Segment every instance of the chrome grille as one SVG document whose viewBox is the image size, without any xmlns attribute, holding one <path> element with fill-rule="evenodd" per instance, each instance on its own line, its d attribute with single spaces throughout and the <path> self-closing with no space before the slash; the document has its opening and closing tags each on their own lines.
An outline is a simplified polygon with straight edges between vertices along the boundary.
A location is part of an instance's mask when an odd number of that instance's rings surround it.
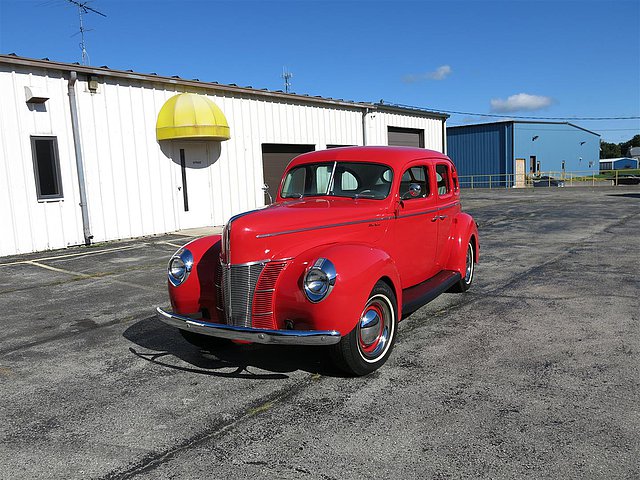
<svg viewBox="0 0 640 480">
<path fill-rule="evenodd" d="M 253 328 L 277 329 L 274 312 L 274 295 L 277 281 L 281 273 L 287 265 L 287 261 L 276 261 L 266 264 L 264 269 L 257 284 L 253 305 Z"/>
<path fill-rule="evenodd" d="M 252 310 L 253 298 L 257 281 L 264 267 L 264 263 L 258 263 L 246 265 L 222 265 L 222 279 L 225 314 L 227 324 L 235 326 L 252 327 Z"/>
</svg>

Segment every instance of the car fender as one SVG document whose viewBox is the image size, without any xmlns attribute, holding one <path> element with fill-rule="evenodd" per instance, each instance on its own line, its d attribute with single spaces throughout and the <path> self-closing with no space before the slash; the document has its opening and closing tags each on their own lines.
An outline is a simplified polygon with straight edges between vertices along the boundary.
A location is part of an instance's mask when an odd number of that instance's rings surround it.
<svg viewBox="0 0 640 480">
<path fill-rule="evenodd" d="M 191 272 L 185 281 L 176 288 L 168 281 L 169 294 L 173 311 L 179 314 L 191 314 L 205 311 L 205 317 L 213 321 L 217 321 L 216 294 L 216 275 L 219 270 L 217 266 L 219 262 L 221 246 L 221 235 L 212 235 L 193 240 L 182 247 L 187 249 L 192 253 L 194 260 Z"/>
<path fill-rule="evenodd" d="M 479 252 L 480 248 L 477 224 L 469 214 L 461 212 L 454 217 L 452 232 L 450 239 L 452 244 L 448 260 L 445 265 L 445 269 L 458 272 L 464 277 L 466 270 L 466 252 L 467 246 L 471 238 L 474 237 L 474 259 L 476 264 L 479 259 Z"/>
<path fill-rule="evenodd" d="M 279 279 L 276 288 L 275 315 L 280 329 L 287 325 L 299 330 L 338 330 L 342 335 L 346 335 L 356 326 L 364 307 L 375 284 L 381 279 L 386 280 L 395 293 L 400 311 L 402 303 L 402 292 L 400 279 L 395 263 L 386 251 L 365 244 L 332 244 L 312 248 L 297 256 L 286 268 Z M 303 290 L 303 281 L 308 268 L 320 257 L 330 260 L 334 265 L 337 273 L 335 284 L 330 293 L 321 301 L 314 303 L 307 298 Z"/>
</svg>

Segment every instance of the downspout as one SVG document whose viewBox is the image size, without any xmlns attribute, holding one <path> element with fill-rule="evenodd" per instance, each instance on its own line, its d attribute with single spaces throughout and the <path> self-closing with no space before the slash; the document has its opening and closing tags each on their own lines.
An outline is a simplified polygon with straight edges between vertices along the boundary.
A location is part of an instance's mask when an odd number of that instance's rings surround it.
<svg viewBox="0 0 640 480">
<path fill-rule="evenodd" d="M 75 151 L 80 200 L 79 204 L 81 208 L 85 245 L 90 245 L 93 237 L 91 233 L 89 220 L 85 180 L 79 125 L 79 121 L 76 97 L 75 85 L 77 80 L 77 73 L 71 70 L 69 79 L 68 88 L 69 99 L 71 118 L 72 129 Z"/>
<path fill-rule="evenodd" d="M 363 112 L 362 120 L 363 140 L 363 146 L 367 146 L 367 117 L 369 113 L 370 110 L 367 106 Z"/>
</svg>

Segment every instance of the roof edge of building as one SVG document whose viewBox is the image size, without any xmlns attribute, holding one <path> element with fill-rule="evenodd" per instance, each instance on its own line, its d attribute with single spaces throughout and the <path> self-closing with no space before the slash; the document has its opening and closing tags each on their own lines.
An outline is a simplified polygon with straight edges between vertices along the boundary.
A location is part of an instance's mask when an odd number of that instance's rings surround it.
<svg viewBox="0 0 640 480">
<path fill-rule="evenodd" d="M 437 118 L 446 120 L 451 116 L 445 113 L 431 110 L 419 107 L 395 104 L 389 103 L 379 102 L 374 104 L 375 109 L 381 111 L 395 112 L 402 113 L 411 113 L 416 114 L 421 116 L 425 116 Z"/>
<path fill-rule="evenodd" d="M 492 125 L 513 124 L 517 123 L 528 124 L 540 124 L 563 125 L 568 125 L 586 132 L 600 137 L 601 135 L 598 133 L 587 129 L 578 125 L 565 121 L 553 121 L 531 120 L 522 120 L 515 119 L 511 120 L 506 120 L 489 122 L 477 123 L 463 125 L 447 126 L 447 130 L 452 129 L 456 129 L 469 127 L 484 126 Z"/>
<path fill-rule="evenodd" d="M 194 87 L 216 91 L 284 99 L 309 103 L 337 105 L 362 110 L 375 108 L 374 103 L 361 102 L 300 94 L 238 86 L 202 81 L 195 79 L 191 80 L 173 76 L 169 77 L 152 73 L 149 74 L 131 71 L 126 71 L 108 68 L 107 66 L 97 67 L 81 65 L 77 63 L 70 63 L 54 61 L 47 59 L 35 59 L 23 57 L 13 54 L 0 54 L 0 64 L 18 65 L 22 66 L 57 70 L 64 72 L 74 71 L 82 74 L 151 82 Z"/>
</svg>

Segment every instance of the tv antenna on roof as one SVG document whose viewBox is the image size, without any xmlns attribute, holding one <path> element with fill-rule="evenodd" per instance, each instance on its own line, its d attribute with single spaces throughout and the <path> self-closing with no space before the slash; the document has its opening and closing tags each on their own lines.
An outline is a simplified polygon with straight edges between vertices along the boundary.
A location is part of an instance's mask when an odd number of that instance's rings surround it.
<svg viewBox="0 0 640 480">
<path fill-rule="evenodd" d="M 290 93 L 291 84 L 290 80 L 293 76 L 293 74 L 292 73 L 287 71 L 286 67 L 283 67 L 283 72 L 282 77 L 284 80 L 285 93 Z"/>
<path fill-rule="evenodd" d="M 92 30 L 87 30 L 84 28 L 83 17 L 86 13 L 92 12 L 102 16 L 106 18 L 106 15 L 99 11 L 89 6 L 88 5 L 89 1 L 82 2 L 74 0 L 68 0 L 66 1 L 78 7 L 80 31 L 78 32 L 81 36 L 80 48 L 82 53 L 82 65 L 87 65 L 89 58 L 86 48 L 84 33 Z"/>
</svg>

